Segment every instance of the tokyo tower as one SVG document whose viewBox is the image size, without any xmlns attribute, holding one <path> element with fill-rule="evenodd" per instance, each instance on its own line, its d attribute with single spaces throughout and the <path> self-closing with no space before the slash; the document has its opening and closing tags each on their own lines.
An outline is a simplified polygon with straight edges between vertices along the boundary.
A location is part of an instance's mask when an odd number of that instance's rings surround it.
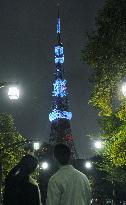
<svg viewBox="0 0 126 205">
<path fill-rule="evenodd" d="M 51 123 L 51 130 L 49 142 L 52 145 L 54 145 L 61 142 L 66 144 L 71 148 L 72 156 L 73 159 L 77 159 L 78 158 L 78 154 L 76 150 L 74 145 L 73 138 L 71 130 L 70 121 L 72 117 L 72 112 L 69 111 L 69 105 L 67 87 L 67 82 L 65 78 L 64 77 L 64 70 L 63 66 L 64 60 L 64 52 L 63 45 L 61 42 L 61 31 L 60 20 L 59 9 L 58 7 L 57 27 L 57 43 L 55 46 L 55 68 L 54 79 L 52 97 L 52 109 L 50 113 L 49 114 L 49 120 Z"/>
</svg>

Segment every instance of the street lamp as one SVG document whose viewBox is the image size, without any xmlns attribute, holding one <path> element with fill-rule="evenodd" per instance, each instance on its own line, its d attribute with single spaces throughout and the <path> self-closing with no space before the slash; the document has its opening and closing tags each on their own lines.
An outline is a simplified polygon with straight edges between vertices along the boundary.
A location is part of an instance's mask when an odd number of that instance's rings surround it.
<svg viewBox="0 0 126 205">
<path fill-rule="evenodd" d="M 102 149 L 103 145 L 103 142 L 100 140 L 98 140 L 94 142 L 94 145 L 96 149 Z"/>
<path fill-rule="evenodd" d="M 40 142 L 33 142 L 33 146 L 34 150 L 37 150 L 35 151 L 39 150 L 40 146 Z"/>
<path fill-rule="evenodd" d="M 19 99 L 19 89 L 18 88 L 13 86 L 14 87 L 9 87 L 8 94 L 8 95 L 11 100 L 15 100 Z"/>
<path fill-rule="evenodd" d="M 92 167 L 92 162 L 90 161 L 86 161 L 85 164 L 86 169 L 91 169 Z"/>
<path fill-rule="evenodd" d="M 121 89 L 124 96 L 126 97 L 126 83 L 125 81 L 122 85 L 122 88 Z"/>
<path fill-rule="evenodd" d="M 49 166 L 48 162 L 44 161 L 46 162 L 42 162 L 40 166 L 40 169 L 46 170 L 50 167 Z"/>
<path fill-rule="evenodd" d="M 15 100 L 19 99 L 19 89 L 17 87 L 17 83 L 7 82 L 0 82 L 0 88 L 6 87 L 9 86 L 8 95 L 11 100 Z"/>
</svg>

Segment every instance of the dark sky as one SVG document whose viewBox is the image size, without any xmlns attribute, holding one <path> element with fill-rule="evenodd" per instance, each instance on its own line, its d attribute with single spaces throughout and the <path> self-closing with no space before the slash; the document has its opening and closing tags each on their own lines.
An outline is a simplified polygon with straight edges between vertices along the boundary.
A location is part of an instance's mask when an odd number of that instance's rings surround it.
<svg viewBox="0 0 126 205">
<path fill-rule="evenodd" d="M 11 103 L 7 97 L 7 88 L 1 88 L 0 105 L 0 112 L 8 112 L 12 114 L 15 120 L 16 126 L 19 132 L 28 138 L 39 138 L 43 142 L 48 140 L 50 129 L 50 124 L 48 118 L 48 114 L 51 109 L 51 97 L 53 78 L 53 73 L 55 68 L 54 59 L 54 46 L 56 42 L 56 32 L 57 4 L 57 0 L 0 0 L 0 73 L 1 75 L 0 80 L 5 81 L 18 81 L 20 85 L 21 99 L 16 102 Z M 73 114 L 71 125 L 77 151 L 78 151 L 81 157 L 87 157 L 91 156 L 91 143 L 89 140 L 88 134 L 93 133 L 98 137 L 99 132 L 96 112 L 88 104 L 90 92 L 90 86 L 88 80 L 91 73 L 91 69 L 87 65 L 83 63 L 80 55 L 81 49 L 85 46 L 87 38 L 86 39 L 87 32 L 94 27 L 94 23 L 97 10 L 104 4 L 104 0 L 63 0 L 65 1 L 60 1 L 62 40 L 64 46 L 65 62 L 64 61 L 65 76 L 68 81 L 68 85 L 70 106 L 70 110 Z"/>
</svg>

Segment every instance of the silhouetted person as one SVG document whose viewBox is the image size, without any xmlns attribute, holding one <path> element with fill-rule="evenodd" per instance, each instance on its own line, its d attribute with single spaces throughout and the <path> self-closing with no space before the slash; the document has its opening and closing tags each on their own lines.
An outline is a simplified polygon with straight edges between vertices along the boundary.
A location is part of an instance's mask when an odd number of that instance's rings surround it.
<svg viewBox="0 0 126 205">
<path fill-rule="evenodd" d="M 25 155 L 21 160 L 10 172 L 7 177 L 5 183 L 5 187 L 3 200 L 3 204 L 6 205 L 41 205 L 41 197 L 38 185 L 36 182 L 30 175 L 34 172 L 38 165 L 38 161 L 34 156 L 30 155 Z"/>
<path fill-rule="evenodd" d="M 71 165 L 69 165 L 69 163 L 71 152 L 69 147 L 64 144 L 59 144 L 55 145 L 54 152 L 54 156 L 57 161 L 58 161 L 59 165 L 59 170 L 50 178 L 48 186 L 47 197 L 47 205 L 89 205 L 90 203 L 90 189 L 89 182 L 86 176 L 82 173 L 77 170 Z"/>
</svg>

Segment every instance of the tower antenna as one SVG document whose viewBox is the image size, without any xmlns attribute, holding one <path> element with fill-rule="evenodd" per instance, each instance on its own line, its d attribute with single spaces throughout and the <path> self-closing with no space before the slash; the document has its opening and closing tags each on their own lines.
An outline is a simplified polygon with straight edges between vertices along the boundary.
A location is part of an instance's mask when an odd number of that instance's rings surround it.
<svg viewBox="0 0 126 205">
<path fill-rule="evenodd" d="M 61 40 L 61 31 L 60 18 L 60 8 L 59 10 L 60 5 L 61 4 L 57 3 L 58 10 L 57 17 L 57 28 L 58 42 L 60 45 L 61 41 L 60 43 Z"/>
</svg>

